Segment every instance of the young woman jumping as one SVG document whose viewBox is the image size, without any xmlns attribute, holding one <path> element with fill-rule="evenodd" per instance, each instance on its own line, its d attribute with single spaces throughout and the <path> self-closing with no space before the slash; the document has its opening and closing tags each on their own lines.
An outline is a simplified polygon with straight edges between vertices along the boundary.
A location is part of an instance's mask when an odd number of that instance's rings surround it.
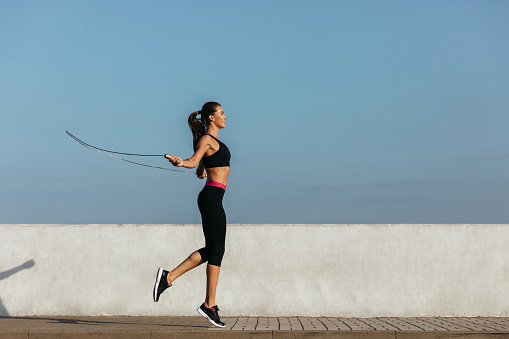
<svg viewBox="0 0 509 339">
<path fill-rule="evenodd" d="M 219 140 L 218 133 L 220 129 L 225 128 L 226 117 L 220 104 L 215 102 L 207 102 L 203 106 L 201 111 L 192 113 L 189 117 L 188 123 L 193 135 L 193 141 L 194 155 L 188 159 L 184 160 L 177 156 L 169 157 L 170 162 L 175 166 L 193 168 L 197 167 L 196 174 L 199 179 L 207 178 L 206 184 L 198 196 L 198 205 L 202 219 L 202 223 L 205 240 L 205 247 L 194 252 L 176 268 L 169 272 L 159 267 L 157 274 L 153 292 L 154 301 L 157 302 L 162 292 L 171 286 L 173 281 L 186 272 L 208 261 L 206 270 L 207 282 L 206 294 L 204 303 L 196 310 L 215 326 L 222 327 L 226 326 L 220 319 L 218 314 L 219 310 L 215 302 L 216 290 L 221 264 L 225 249 L 226 225 L 226 216 L 222 204 L 230 169 L 230 152 L 226 145 Z"/>
</svg>

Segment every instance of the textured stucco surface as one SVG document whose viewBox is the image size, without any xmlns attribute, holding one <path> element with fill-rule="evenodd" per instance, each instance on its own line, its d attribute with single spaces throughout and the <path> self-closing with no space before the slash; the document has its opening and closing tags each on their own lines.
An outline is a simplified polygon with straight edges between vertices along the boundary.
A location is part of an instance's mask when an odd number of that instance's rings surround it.
<svg viewBox="0 0 509 339">
<path fill-rule="evenodd" d="M 509 225 L 241 225 L 228 225 L 226 252 L 222 267 L 216 300 L 223 316 L 236 315 L 265 316 L 407 317 L 424 316 L 509 316 Z M 195 310 L 203 301 L 205 293 L 205 265 L 201 266 L 183 276 L 154 303 L 151 294 L 157 267 L 171 269 L 204 244 L 201 225 L 0 225 L 0 315 L 196 315 Z"/>
</svg>

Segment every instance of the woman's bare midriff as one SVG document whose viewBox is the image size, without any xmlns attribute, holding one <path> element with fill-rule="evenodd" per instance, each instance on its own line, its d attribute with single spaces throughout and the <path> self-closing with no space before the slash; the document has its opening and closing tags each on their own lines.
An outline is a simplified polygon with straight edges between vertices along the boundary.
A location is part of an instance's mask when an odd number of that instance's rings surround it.
<svg viewBox="0 0 509 339">
<path fill-rule="evenodd" d="M 224 167 L 218 167 L 210 168 L 206 169 L 207 175 L 207 181 L 211 181 L 220 183 L 226 186 L 230 170 L 230 167 L 226 166 Z"/>
</svg>

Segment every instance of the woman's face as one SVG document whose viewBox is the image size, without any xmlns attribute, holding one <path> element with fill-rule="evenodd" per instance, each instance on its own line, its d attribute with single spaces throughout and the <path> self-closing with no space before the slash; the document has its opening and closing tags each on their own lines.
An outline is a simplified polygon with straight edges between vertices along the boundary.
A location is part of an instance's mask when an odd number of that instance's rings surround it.
<svg viewBox="0 0 509 339">
<path fill-rule="evenodd" d="M 225 123 L 226 117 L 223 110 L 221 106 L 217 106 L 216 110 L 213 115 L 210 116 L 211 123 L 215 124 L 219 129 L 224 128 L 225 128 Z"/>
</svg>

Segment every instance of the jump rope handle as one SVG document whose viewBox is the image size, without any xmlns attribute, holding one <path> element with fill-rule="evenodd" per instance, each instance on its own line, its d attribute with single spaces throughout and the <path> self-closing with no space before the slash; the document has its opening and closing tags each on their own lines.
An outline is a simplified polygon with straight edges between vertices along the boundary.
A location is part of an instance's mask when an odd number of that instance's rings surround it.
<svg viewBox="0 0 509 339">
<path fill-rule="evenodd" d="M 167 154 L 165 154 L 164 157 L 169 160 L 172 161 L 173 157 Z"/>
</svg>

